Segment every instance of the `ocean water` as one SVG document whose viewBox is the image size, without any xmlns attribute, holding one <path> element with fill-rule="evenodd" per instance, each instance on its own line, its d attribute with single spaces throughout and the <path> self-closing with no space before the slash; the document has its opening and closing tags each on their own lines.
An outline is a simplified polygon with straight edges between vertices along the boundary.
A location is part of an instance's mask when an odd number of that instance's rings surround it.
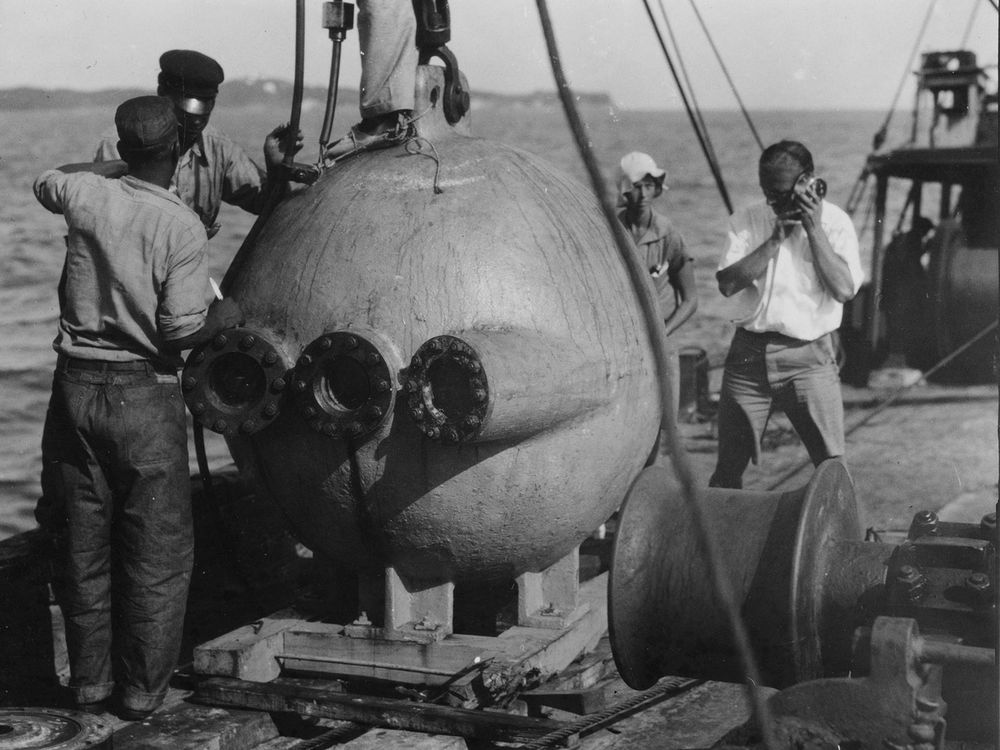
<svg viewBox="0 0 1000 750">
<path fill-rule="evenodd" d="M 40 442 L 55 356 L 51 346 L 58 314 L 56 287 L 63 261 L 65 226 L 62 217 L 50 214 L 37 203 L 30 188 L 35 177 L 49 167 L 91 159 L 99 136 L 111 126 L 113 113 L 99 107 L 67 110 L 0 111 L 0 339 L 5 345 L 0 361 L 0 539 L 34 526 L 32 510 L 39 493 Z M 669 188 L 657 205 L 679 228 L 696 263 L 700 307 L 693 320 L 679 332 L 679 344 L 705 348 L 711 365 L 720 365 L 733 330 L 714 282 L 714 268 L 725 236 L 727 212 L 685 112 L 619 112 L 591 109 L 582 112 L 598 159 L 610 186 L 618 159 L 630 150 L 647 151 L 667 170 Z M 754 124 L 765 144 L 787 137 L 803 141 L 814 153 L 817 171 L 829 184 L 828 199 L 843 206 L 885 113 L 838 111 L 834 112 L 771 112 L 753 115 Z M 472 111 L 472 128 L 477 136 L 514 145 L 539 155 L 586 183 L 586 174 L 560 108 L 522 106 L 504 110 L 482 108 Z M 740 112 L 709 112 L 703 115 L 734 207 L 759 198 L 755 165 L 760 150 Z M 258 158 L 265 133 L 289 115 L 256 107 L 226 108 L 222 100 L 212 121 Z M 212 275 L 220 280 L 254 218 L 227 205 L 221 214 L 222 231 L 210 241 Z M 304 110 L 302 125 L 307 142 L 298 160 L 314 161 L 322 110 Z M 211 466 L 218 467 L 230 461 L 224 441 L 212 432 L 205 435 Z M 333 133 L 344 132 L 352 119 L 352 112 L 339 112 Z"/>
</svg>

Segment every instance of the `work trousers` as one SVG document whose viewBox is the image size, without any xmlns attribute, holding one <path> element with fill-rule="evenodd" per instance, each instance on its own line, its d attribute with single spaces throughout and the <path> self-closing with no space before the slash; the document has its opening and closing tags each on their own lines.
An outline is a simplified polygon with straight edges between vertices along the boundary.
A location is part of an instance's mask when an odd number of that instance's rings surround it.
<svg viewBox="0 0 1000 750">
<path fill-rule="evenodd" d="M 70 686 L 78 703 L 95 703 L 109 698 L 116 689 L 123 707 L 141 711 L 154 710 L 164 699 L 179 653 L 193 558 L 193 535 L 185 414 L 176 374 L 156 372 L 148 363 L 105 363 L 107 370 L 90 361 L 83 370 L 61 357 L 55 373 L 43 437 L 43 486 L 51 529 L 65 528 L 60 548 L 64 570 L 56 589 L 64 615 L 71 677 Z"/>
<path fill-rule="evenodd" d="M 742 489 L 742 476 L 751 458 L 758 464 L 761 439 L 773 405 L 784 411 L 805 446 L 814 465 L 844 454 L 844 425 L 843 402 L 832 334 L 828 334 L 812 341 L 804 341 L 773 333 L 755 333 L 738 328 L 726 359 L 718 413 L 719 446 L 716 469 L 710 480 L 710 487 Z"/>
<path fill-rule="evenodd" d="M 399 110 L 413 110 L 418 56 L 416 45 L 416 21 L 411 0 L 358 0 L 358 30 L 362 61 L 362 71 L 360 87 L 360 111 L 362 118 L 372 118 Z"/>
</svg>

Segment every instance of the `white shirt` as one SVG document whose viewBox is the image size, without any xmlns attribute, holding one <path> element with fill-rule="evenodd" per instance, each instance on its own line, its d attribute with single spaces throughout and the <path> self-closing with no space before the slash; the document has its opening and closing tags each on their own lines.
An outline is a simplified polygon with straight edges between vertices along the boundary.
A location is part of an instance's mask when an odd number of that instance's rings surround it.
<svg viewBox="0 0 1000 750">
<path fill-rule="evenodd" d="M 774 332 L 803 340 L 814 340 L 837 329 L 841 322 L 843 307 L 822 284 L 817 274 L 805 230 L 799 225 L 782 241 L 777 254 L 769 263 L 765 274 L 729 299 L 735 304 L 733 322 L 739 327 L 756 332 Z M 739 210 L 730 219 L 727 247 L 718 265 L 719 271 L 740 260 L 758 248 L 773 232 L 775 216 L 772 210 L 764 201 Z M 835 253 L 846 261 L 853 283 L 853 294 L 857 293 L 864 278 L 855 228 L 849 216 L 839 207 L 823 201 L 821 225 Z"/>
</svg>

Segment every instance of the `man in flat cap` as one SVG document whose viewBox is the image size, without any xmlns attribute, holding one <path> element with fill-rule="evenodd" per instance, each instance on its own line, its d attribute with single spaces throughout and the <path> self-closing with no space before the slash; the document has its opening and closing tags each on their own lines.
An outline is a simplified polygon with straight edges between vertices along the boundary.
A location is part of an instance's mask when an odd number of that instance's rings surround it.
<svg viewBox="0 0 1000 750">
<path fill-rule="evenodd" d="M 60 318 L 53 346 L 58 354 L 42 441 L 44 500 L 36 511 L 40 526 L 54 536 L 65 571 L 57 590 L 64 616 L 71 676 L 69 685 L 79 709 L 97 713 L 114 708 L 123 719 L 141 720 L 161 704 L 178 657 L 193 556 L 193 540 L 185 410 L 177 376 L 182 350 L 242 321 L 239 309 L 230 299 L 206 306 L 210 297 L 206 231 L 196 215 L 169 188 L 179 158 L 178 125 L 171 100 L 153 95 L 126 100 L 116 111 L 117 151 L 124 161 L 68 165 L 44 172 L 34 183 L 35 196 L 47 210 L 64 215 L 68 229 L 64 274 L 59 286 Z"/>
<path fill-rule="evenodd" d="M 223 69 L 215 60 L 199 52 L 190 50 L 170 50 L 161 55 L 157 93 L 173 101 L 179 126 L 180 157 L 172 183 L 183 202 L 196 212 L 211 238 L 220 229 L 217 219 L 223 201 L 258 215 L 267 201 L 268 194 L 279 182 L 273 175 L 284 160 L 287 126 L 278 126 L 265 137 L 264 154 L 267 172 L 262 171 L 235 142 L 209 124 L 219 87 L 224 79 Z M 95 157 L 97 161 L 118 160 L 117 136 L 110 132 L 101 140 Z M 301 149 L 301 133 L 293 149 Z"/>
</svg>

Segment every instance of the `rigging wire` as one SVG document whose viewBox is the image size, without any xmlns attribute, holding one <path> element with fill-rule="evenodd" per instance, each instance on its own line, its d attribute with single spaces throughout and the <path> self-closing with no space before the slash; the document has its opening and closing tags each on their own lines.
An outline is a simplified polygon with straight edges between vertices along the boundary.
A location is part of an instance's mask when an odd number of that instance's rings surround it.
<svg viewBox="0 0 1000 750">
<path fill-rule="evenodd" d="M 696 5 L 694 0 L 688 0 L 715 56 L 745 119 L 752 134 L 760 149 L 764 151 L 764 144 L 729 74 L 727 67 L 723 61 L 711 35 L 708 30 Z"/>
<path fill-rule="evenodd" d="M 884 121 L 873 138 L 873 151 L 878 151 L 886 139 L 888 128 L 902 90 L 909 75 L 920 44 L 930 21 L 937 0 L 930 0 L 921 28 L 915 41 L 906 65 Z"/>
<path fill-rule="evenodd" d="M 720 194 L 730 215 L 733 211 L 732 204 L 717 164 L 711 158 L 710 150 L 706 144 L 704 135 L 698 125 L 670 54 L 650 8 L 648 0 L 643 0 L 644 6 L 674 79 L 688 115 L 703 152 L 708 162 Z"/>
<path fill-rule="evenodd" d="M 658 0 L 660 12 L 669 37 L 677 58 L 679 67 L 684 81 L 684 85 L 693 105 L 694 115 L 703 134 L 709 151 L 708 158 L 718 165 L 719 161 L 713 145 L 690 79 L 679 46 L 663 4 L 663 0 Z"/>
<path fill-rule="evenodd" d="M 979 6 L 978 0 L 973 0 L 973 3 L 970 12 L 969 18 L 958 49 L 965 49 L 968 41 Z"/>
<path fill-rule="evenodd" d="M 865 414 L 845 431 L 845 439 L 890 406 L 905 393 L 922 383 L 973 345 L 979 340 L 997 329 L 1000 321 L 994 320 L 969 339 L 922 373 L 920 378 L 911 384 L 901 386 Z M 788 471 L 770 484 L 767 491 L 774 491 L 778 489 L 786 482 L 812 463 L 810 459 L 806 459 L 801 463 Z"/>
<path fill-rule="evenodd" d="M 669 438 L 675 473 L 682 487 L 686 503 L 689 507 L 715 590 L 724 611 L 737 652 L 741 659 L 750 704 L 765 747 L 777 749 L 769 710 L 759 687 L 762 683 L 747 629 L 740 616 L 729 577 L 723 569 L 717 541 L 709 529 L 690 460 L 682 448 L 677 425 L 676 405 L 671 394 L 664 329 L 646 276 L 647 270 L 639 263 L 606 189 L 607 184 L 599 167 L 584 125 L 577 110 L 573 95 L 563 71 L 546 0 L 536 0 L 541 25 L 558 93 L 576 145 L 586 168 L 592 186 L 640 304 L 654 356 L 661 409 L 661 429 Z"/>
</svg>

